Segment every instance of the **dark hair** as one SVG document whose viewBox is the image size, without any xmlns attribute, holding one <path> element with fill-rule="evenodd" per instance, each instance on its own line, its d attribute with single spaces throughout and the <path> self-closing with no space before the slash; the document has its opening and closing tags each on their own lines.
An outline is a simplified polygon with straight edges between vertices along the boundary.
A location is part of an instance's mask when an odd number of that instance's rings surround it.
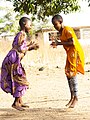
<svg viewBox="0 0 90 120">
<path fill-rule="evenodd" d="M 28 20 L 31 20 L 27 17 L 22 17 L 19 21 L 19 22 L 20 27 L 23 27 L 26 23 Z"/>
<path fill-rule="evenodd" d="M 58 15 L 53 16 L 52 21 L 53 25 L 54 23 L 55 19 L 56 20 L 60 22 L 60 25 L 63 21 L 63 20 L 62 16 L 57 14 Z"/>
</svg>

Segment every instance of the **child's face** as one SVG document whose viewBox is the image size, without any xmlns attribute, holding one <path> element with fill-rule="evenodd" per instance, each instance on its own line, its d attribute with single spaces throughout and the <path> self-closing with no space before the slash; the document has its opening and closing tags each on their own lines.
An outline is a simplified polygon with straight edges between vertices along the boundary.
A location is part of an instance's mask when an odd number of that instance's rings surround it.
<svg viewBox="0 0 90 120">
<path fill-rule="evenodd" d="M 28 20 L 25 25 L 25 32 L 30 32 L 31 26 L 32 24 L 30 20 Z"/>
<path fill-rule="evenodd" d="M 60 30 L 62 26 L 59 21 L 55 20 L 53 24 L 55 29 L 58 31 L 60 31 Z"/>
</svg>

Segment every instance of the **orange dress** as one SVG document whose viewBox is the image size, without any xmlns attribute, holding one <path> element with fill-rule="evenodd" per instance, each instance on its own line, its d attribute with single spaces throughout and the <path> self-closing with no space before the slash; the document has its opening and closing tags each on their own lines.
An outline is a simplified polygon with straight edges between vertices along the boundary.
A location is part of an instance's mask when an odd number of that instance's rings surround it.
<svg viewBox="0 0 90 120">
<path fill-rule="evenodd" d="M 78 71 L 79 72 L 82 74 L 84 74 L 84 53 L 82 48 L 76 36 L 74 31 L 71 27 L 65 26 L 64 27 L 62 33 L 60 36 L 60 38 L 61 42 L 68 41 L 68 39 L 73 38 L 74 43 L 75 44 L 71 46 L 67 46 L 63 45 L 64 48 L 66 52 L 67 56 L 65 70 L 66 77 L 67 76 L 70 78 L 76 75 Z"/>
</svg>

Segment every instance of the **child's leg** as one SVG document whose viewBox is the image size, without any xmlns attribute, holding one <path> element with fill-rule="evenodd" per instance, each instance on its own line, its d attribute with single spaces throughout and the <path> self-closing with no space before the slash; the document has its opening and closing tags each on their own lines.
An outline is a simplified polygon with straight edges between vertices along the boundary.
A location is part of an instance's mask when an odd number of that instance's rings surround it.
<svg viewBox="0 0 90 120">
<path fill-rule="evenodd" d="M 78 93 L 77 84 L 77 79 L 75 75 L 74 77 L 70 78 L 67 77 L 70 90 L 71 95 L 71 99 L 70 100 L 66 106 L 73 107 L 74 107 L 78 99 L 77 98 L 77 91 Z"/>
<path fill-rule="evenodd" d="M 72 102 L 70 106 L 68 107 L 73 108 L 74 108 L 74 107 L 78 100 L 78 84 L 76 76 L 74 76 L 73 78 L 72 76 L 73 85 L 73 89 L 74 97 Z"/>
<path fill-rule="evenodd" d="M 12 107 L 16 109 L 21 111 L 24 110 L 21 105 L 20 102 L 21 97 L 15 97 L 14 104 L 13 102 Z"/>
<path fill-rule="evenodd" d="M 13 107 L 17 109 L 20 108 L 22 111 L 23 107 L 27 107 L 24 103 L 23 105 L 22 97 L 25 93 L 28 87 L 26 85 L 22 85 L 24 86 L 17 84 L 19 83 L 14 82 L 16 83 L 14 85 L 16 86 L 16 90 L 13 95 L 13 96 L 15 99 L 15 100 L 12 106 Z M 18 97 L 17 98 L 17 96 L 18 96 Z"/>
<path fill-rule="evenodd" d="M 21 106 L 21 107 L 25 107 L 29 108 L 29 106 L 23 103 L 22 98 L 23 97 L 20 97 L 19 102 Z"/>
<path fill-rule="evenodd" d="M 67 106 L 71 105 L 72 101 L 74 97 L 73 88 L 73 84 L 72 79 L 71 79 L 67 77 L 69 87 L 71 95 L 71 99 L 69 100 L 68 104 L 65 105 Z"/>
</svg>

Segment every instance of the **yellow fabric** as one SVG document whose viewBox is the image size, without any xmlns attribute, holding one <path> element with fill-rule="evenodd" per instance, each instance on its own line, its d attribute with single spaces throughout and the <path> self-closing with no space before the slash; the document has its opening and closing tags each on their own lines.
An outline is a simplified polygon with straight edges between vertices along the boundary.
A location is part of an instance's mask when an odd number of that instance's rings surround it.
<svg viewBox="0 0 90 120">
<path fill-rule="evenodd" d="M 65 26 L 63 29 L 62 33 L 60 37 L 61 42 L 68 41 L 68 39 L 73 38 L 74 43 L 75 44 L 71 46 L 67 46 L 63 45 L 64 49 L 66 50 L 67 56 L 65 70 L 66 76 L 71 77 L 76 75 L 78 71 L 79 72 L 83 74 L 84 74 L 84 53 L 82 48 L 78 40 L 74 31 L 71 27 Z"/>
</svg>

